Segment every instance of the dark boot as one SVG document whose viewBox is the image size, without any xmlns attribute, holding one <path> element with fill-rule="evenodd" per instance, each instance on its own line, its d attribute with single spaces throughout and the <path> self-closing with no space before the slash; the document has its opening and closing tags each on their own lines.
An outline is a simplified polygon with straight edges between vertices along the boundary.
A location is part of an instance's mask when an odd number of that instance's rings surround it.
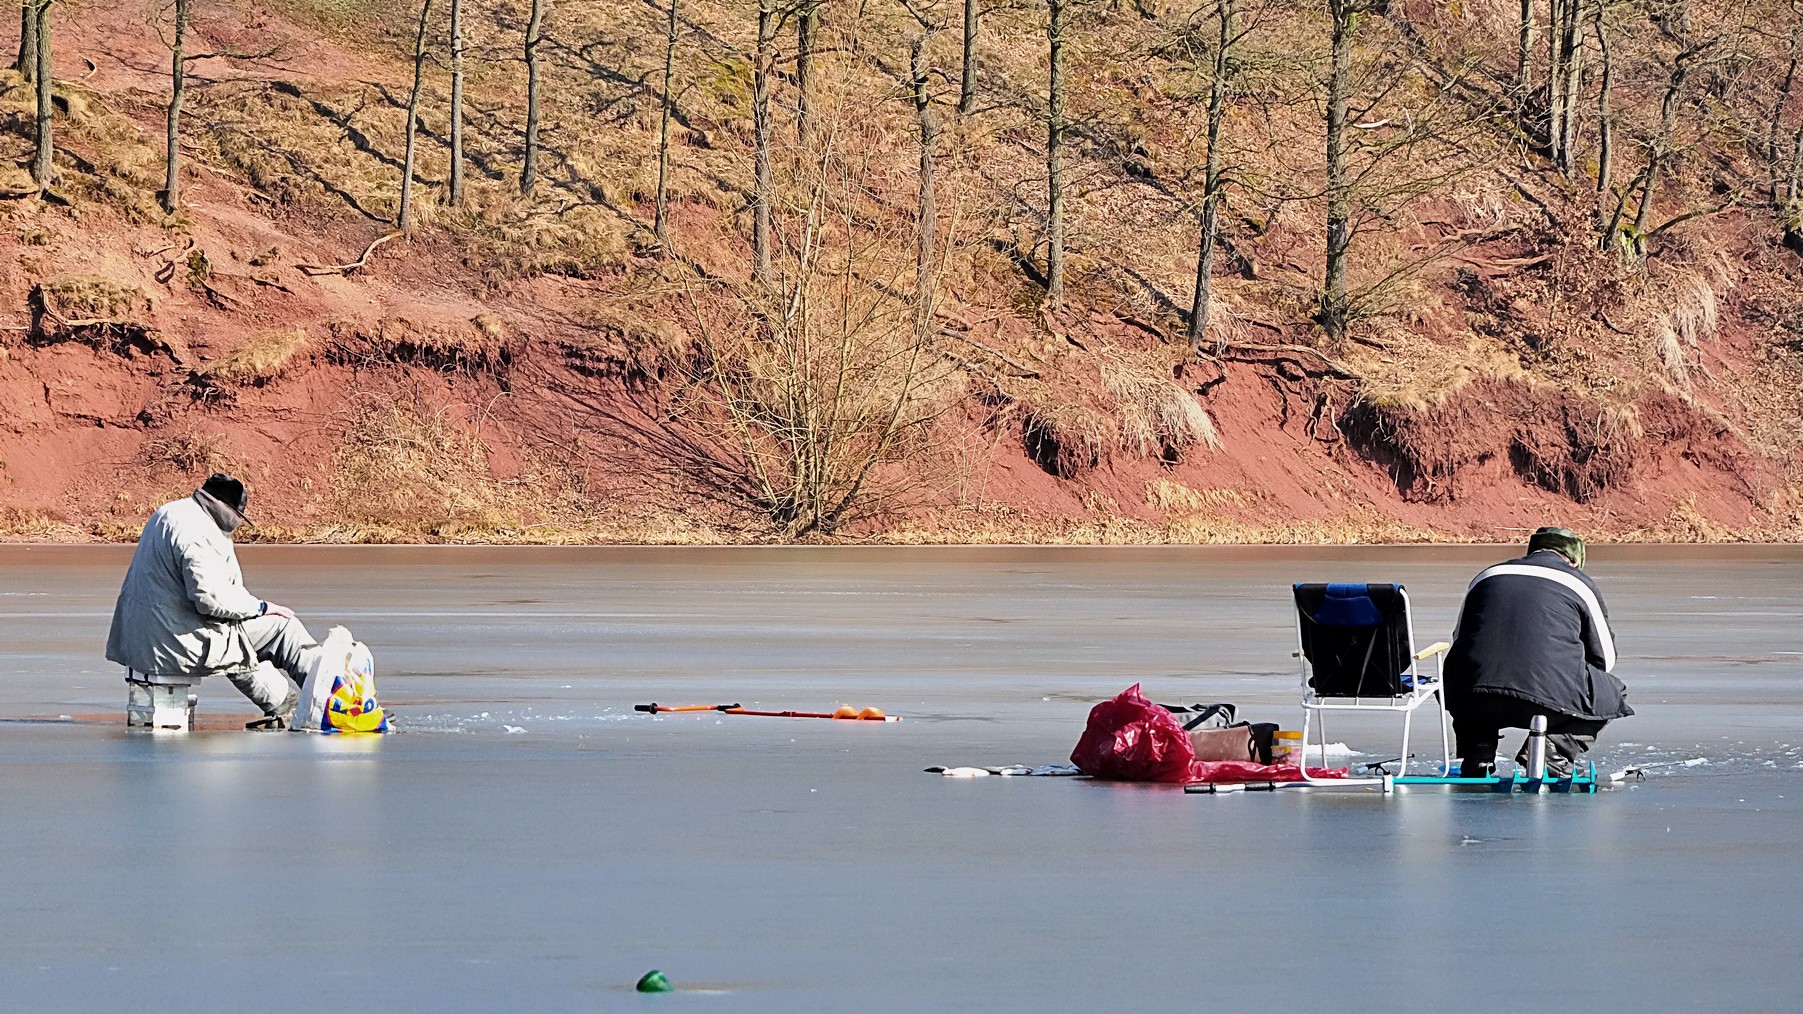
<svg viewBox="0 0 1803 1014">
<path fill-rule="evenodd" d="M 1576 760 L 1585 752 L 1596 737 L 1565 734 L 1546 734 L 1545 778 L 1561 781 L 1572 777 Z M 1529 736 L 1523 743 L 1515 758 L 1516 764 L 1525 771 L 1528 763 Z"/>
</svg>

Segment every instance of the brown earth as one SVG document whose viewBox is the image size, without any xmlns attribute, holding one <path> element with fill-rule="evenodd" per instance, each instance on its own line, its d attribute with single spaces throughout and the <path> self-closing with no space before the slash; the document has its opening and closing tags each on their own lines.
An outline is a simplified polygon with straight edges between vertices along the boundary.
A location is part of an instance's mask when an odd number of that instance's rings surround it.
<svg viewBox="0 0 1803 1014">
<path fill-rule="evenodd" d="M 68 99 L 62 203 L 25 198 L 0 203 L 0 305 L 13 307 L 0 334 L 0 527 L 21 539 L 131 539 L 146 512 L 216 469 L 248 479 L 257 538 L 350 541 L 769 541 L 783 536 L 748 500 L 715 436 L 683 414 L 685 390 L 670 366 L 693 337 L 680 309 L 686 290 L 644 236 L 649 209 L 631 183 L 579 183 L 573 160 L 550 159 L 559 194 L 591 194 L 614 232 L 538 242 L 541 269 L 508 271 L 484 243 L 521 221 L 563 226 L 576 211 L 522 212 L 502 196 L 506 173 L 471 171 L 491 217 L 436 214 L 411 242 L 387 242 L 353 273 L 317 270 L 352 262 L 390 228 L 376 171 L 391 156 L 400 114 L 387 110 L 388 135 L 349 115 L 330 126 L 343 96 L 380 84 L 403 96 L 408 73 L 390 26 L 380 43 L 357 48 L 326 5 L 197 2 L 195 48 L 250 50 L 285 42 L 274 59 L 195 63 L 193 143 L 181 213 L 167 219 L 155 208 L 167 53 L 147 25 L 160 7 L 149 0 L 88 0 L 65 11 L 55 54 Z M 1629 293 L 1605 263 L 1516 199 L 1452 197 L 1420 210 L 1398 243 L 1434 243 L 1490 215 L 1482 235 L 1421 274 L 1408 304 L 1333 351 L 1264 287 L 1268 277 L 1318 271 L 1314 223 L 1241 225 L 1217 286 L 1234 312 L 1217 360 L 1189 359 L 1175 307 L 1187 229 L 1123 178 L 1096 183 L 1077 242 L 1112 249 L 1109 221 L 1172 250 L 1151 283 L 1074 249 L 1075 297 L 1066 312 L 1039 314 L 1018 263 L 977 242 L 960 249 L 941 316 L 963 393 L 915 454 L 883 471 L 894 497 L 838 537 L 910 542 L 1508 541 L 1552 521 L 1609 539 L 1803 539 L 1803 502 L 1795 469 L 1800 349 L 1773 321 L 1803 319 L 1793 287 L 1801 262 L 1746 210 L 1714 215 Z M 748 256 L 737 199 L 706 198 L 692 181 L 674 216 L 684 253 L 716 276 L 742 276 Z M 1125 387 L 1165 382 L 1204 407 L 1219 443 L 1133 439 Z M 695 112 L 679 138 L 693 176 L 704 176 L 740 128 Z M 1658 369 L 1658 329 L 1705 303 L 1710 327 L 1689 334 L 1676 369 Z M 279 115 L 295 117 L 301 141 L 231 147 L 230 115 L 268 117 L 241 135 L 270 133 Z M 970 143 L 996 153 L 980 173 L 1035 172 L 1007 127 Z M 22 109 L 31 89 L 0 72 L 4 110 Z M 1097 93 L 1126 87 L 1098 72 L 1084 83 Z M 475 80 L 479 101 L 511 83 Z M 21 157 L 27 144 L 16 132 L 0 140 Z"/>
</svg>

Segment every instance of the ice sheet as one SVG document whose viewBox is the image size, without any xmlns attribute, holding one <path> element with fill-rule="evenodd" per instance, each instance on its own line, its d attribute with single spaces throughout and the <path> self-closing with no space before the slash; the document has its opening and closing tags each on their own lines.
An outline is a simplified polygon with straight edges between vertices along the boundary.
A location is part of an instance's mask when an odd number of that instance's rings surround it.
<svg viewBox="0 0 1803 1014">
<path fill-rule="evenodd" d="M 181 1004 L 192 1010 L 317 1010 L 318 996 L 370 998 L 373 1009 L 611 1009 L 653 1002 L 720 1010 L 1083 1010 L 1194 1008 L 1200 989 L 1245 1009 L 1789 1008 L 1803 951 L 1803 921 L 1791 886 L 1803 864 L 1803 658 L 1796 653 L 1803 555 L 1793 550 L 1596 550 L 1593 567 L 1614 615 L 1636 716 L 1604 733 L 1598 767 L 1647 766 L 1647 781 L 1590 797 L 1455 796 L 1440 792 L 1184 796 L 1180 790 L 1055 778 L 935 778 L 922 767 L 1062 762 L 1091 704 L 1139 680 L 1156 700 L 1234 702 L 1251 721 L 1298 718 L 1289 581 L 1401 579 L 1409 585 L 1422 641 L 1446 636 L 1465 582 L 1498 550 L 799 550 L 244 549 L 250 587 L 320 626 L 343 622 L 376 651 L 379 691 L 405 733 L 380 739 L 213 732 L 160 738 L 84 722 L 0 723 L 0 982 L 18 1010 L 125 1009 L 171 959 L 188 969 Z M 122 711 L 123 685 L 98 655 L 128 550 L 0 548 L 0 714 L 52 716 Z M 631 712 L 647 701 L 819 710 L 876 705 L 901 724 Z M 1394 755 L 1389 726 L 1342 718 L 1328 734 L 1364 756 Z M 709 995 L 640 999 L 630 986 L 651 967 Z M 224 683 L 202 687 L 202 714 L 250 710 Z M 318 978 L 312 995 L 281 990 L 303 966 Z"/>
</svg>

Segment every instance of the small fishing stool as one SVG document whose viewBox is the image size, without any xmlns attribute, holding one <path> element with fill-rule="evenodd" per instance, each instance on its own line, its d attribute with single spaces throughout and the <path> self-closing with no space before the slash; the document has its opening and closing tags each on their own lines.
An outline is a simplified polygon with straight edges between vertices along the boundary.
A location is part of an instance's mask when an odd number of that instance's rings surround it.
<svg viewBox="0 0 1803 1014">
<path fill-rule="evenodd" d="M 155 732 L 192 730 L 194 714 L 198 698 L 191 690 L 200 678 L 188 675 L 167 675 L 142 673 L 127 667 L 124 673 L 127 688 L 126 721 L 127 727 L 146 727 Z"/>
</svg>

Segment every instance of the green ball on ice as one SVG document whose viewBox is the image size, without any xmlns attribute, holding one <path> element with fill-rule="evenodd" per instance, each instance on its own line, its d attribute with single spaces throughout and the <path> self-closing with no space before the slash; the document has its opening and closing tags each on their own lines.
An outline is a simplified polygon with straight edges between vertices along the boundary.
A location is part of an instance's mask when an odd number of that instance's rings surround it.
<svg viewBox="0 0 1803 1014">
<path fill-rule="evenodd" d="M 637 991 L 643 993 L 659 993 L 672 991 L 674 987 L 669 982 L 664 974 L 660 970 L 654 969 L 645 974 L 638 982 L 636 986 Z"/>
</svg>

